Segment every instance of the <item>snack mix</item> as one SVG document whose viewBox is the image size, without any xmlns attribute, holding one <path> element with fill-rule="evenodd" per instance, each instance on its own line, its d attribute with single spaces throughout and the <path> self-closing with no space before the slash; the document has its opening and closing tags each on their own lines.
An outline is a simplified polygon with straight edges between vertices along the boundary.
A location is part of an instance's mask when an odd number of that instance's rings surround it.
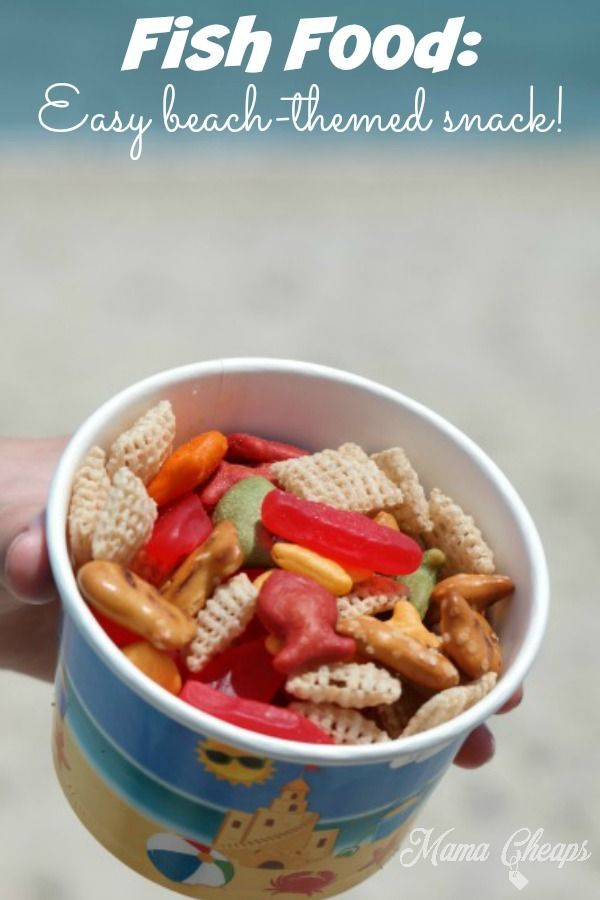
<svg viewBox="0 0 600 900">
<path fill-rule="evenodd" d="M 163 400 L 143 415 L 106 450 L 92 446 L 75 475 L 68 518 L 69 546 L 79 588 L 101 626 L 130 662 L 161 687 L 204 712 L 259 733 L 311 743 L 366 744 L 402 739 L 448 721 L 473 705 L 494 687 L 502 667 L 501 646 L 487 614 L 490 606 L 513 593 L 512 579 L 495 573 L 493 553 L 471 516 L 437 487 L 427 496 L 405 451 L 398 446 L 370 455 L 353 443 L 315 453 L 250 434 L 207 431 L 174 448 L 176 424 L 170 402 Z"/>
</svg>

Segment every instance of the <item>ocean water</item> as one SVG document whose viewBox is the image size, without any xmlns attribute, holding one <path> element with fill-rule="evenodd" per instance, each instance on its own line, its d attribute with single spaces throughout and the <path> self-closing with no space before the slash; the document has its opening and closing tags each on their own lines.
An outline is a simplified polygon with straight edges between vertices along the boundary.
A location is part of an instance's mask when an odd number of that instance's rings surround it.
<svg viewBox="0 0 600 900">
<path fill-rule="evenodd" d="M 600 4 L 595 0 L 503 0 L 439 0 L 395 2 L 388 0 L 309 0 L 301 3 L 227 0 L 178 0 L 123 0 L 108 4 L 80 0 L 76 3 L 63 0 L 2 0 L 0 15 L 0 65 L 2 84 L 0 107 L 0 141 L 13 143 L 22 140 L 54 148 L 65 146 L 65 136 L 44 131 L 37 120 L 47 86 L 64 81 L 77 87 L 79 94 L 67 89 L 60 95 L 72 104 L 67 111 L 52 110 L 48 120 L 62 128 L 79 121 L 86 114 L 119 112 L 124 119 L 133 114 L 160 119 L 164 85 L 174 84 L 179 115 L 241 112 L 248 83 L 257 89 L 257 109 L 264 117 L 282 115 L 282 96 L 307 92 L 311 84 L 319 84 L 321 113 L 381 113 L 383 120 L 395 111 L 404 116 L 414 110 L 414 93 L 420 85 L 426 89 L 426 113 L 437 124 L 427 134 L 363 135 L 361 139 L 408 143 L 438 138 L 449 139 L 437 125 L 446 109 L 457 115 L 529 112 L 529 87 L 534 84 L 536 110 L 556 117 L 558 86 L 563 85 L 562 127 L 544 135 L 523 136 L 471 133 L 470 139 L 491 143 L 514 140 L 554 143 L 595 137 L 600 131 L 600 71 L 597 48 L 600 37 Z M 283 67 L 299 17 L 338 15 L 338 25 L 361 23 L 373 36 L 384 26 L 398 22 L 408 26 L 417 37 L 443 27 L 450 16 L 466 16 L 463 34 L 472 29 L 483 34 L 476 65 L 464 68 L 454 61 L 448 71 L 434 74 L 416 67 L 412 61 L 397 71 L 381 71 L 370 59 L 354 71 L 338 71 L 329 63 L 327 37 L 318 52 L 308 54 L 302 70 L 284 73 Z M 221 66 L 206 72 L 161 69 L 162 52 L 146 53 L 138 70 L 121 72 L 121 65 L 134 22 L 138 16 L 191 15 L 196 28 L 216 22 L 232 27 L 240 15 L 257 14 L 256 27 L 270 30 L 273 40 L 265 71 L 251 75 L 241 69 Z M 296 141 L 305 146 L 321 137 L 281 127 L 262 134 L 236 135 L 236 140 Z M 174 141 L 232 141 L 232 136 L 169 134 Z M 69 136 L 70 140 L 90 138 L 90 129 L 84 126 Z M 338 141 L 357 140 L 356 135 L 348 134 L 329 137 Z M 108 145 L 123 136 L 102 136 Z M 168 37 L 161 37 L 158 49 L 165 50 Z M 157 140 L 158 128 L 146 140 Z"/>
</svg>

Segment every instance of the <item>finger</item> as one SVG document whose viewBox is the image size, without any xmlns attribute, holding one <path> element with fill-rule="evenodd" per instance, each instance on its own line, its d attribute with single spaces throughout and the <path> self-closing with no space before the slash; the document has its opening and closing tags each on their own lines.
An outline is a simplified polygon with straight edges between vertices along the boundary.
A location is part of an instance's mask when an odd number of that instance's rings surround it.
<svg viewBox="0 0 600 900">
<path fill-rule="evenodd" d="M 29 603 L 23 603 L 9 599 L 0 609 L 0 668 L 51 681 L 55 669 L 58 646 L 57 638 L 60 616 L 60 605 L 58 601 L 45 604 L 38 608 Z"/>
<path fill-rule="evenodd" d="M 19 598 L 27 602 L 38 603 L 46 602 L 54 597 L 55 592 L 47 552 L 45 533 L 42 514 L 38 514 L 29 524 L 27 528 L 15 537 L 10 544 L 6 553 L 5 564 L 5 577 L 10 591 Z"/>
<path fill-rule="evenodd" d="M 520 704 L 522 700 L 524 695 L 524 691 L 523 686 L 520 686 L 504 705 L 497 710 L 497 714 L 504 714 L 509 712 L 515 708 Z"/>
<path fill-rule="evenodd" d="M 494 754 L 495 748 L 495 743 L 493 735 L 489 729 L 484 725 L 479 726 L 470 733 L 458 752 L 454 759 L 454 763 L 459 766 L 465 768 L 476 768 L 481 766 L 490 761 Z"/>
</svg>

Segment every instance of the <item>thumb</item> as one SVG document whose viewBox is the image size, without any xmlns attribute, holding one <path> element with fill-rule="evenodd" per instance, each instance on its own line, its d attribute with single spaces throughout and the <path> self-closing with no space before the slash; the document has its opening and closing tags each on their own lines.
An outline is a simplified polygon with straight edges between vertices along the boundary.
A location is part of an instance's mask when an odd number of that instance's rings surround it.
<svg viewBox="0 0 600 900">
<path fill-rule="evenodd" d="M 27 602 L 42 603 L 53 599 L 55 592 L 47 552 L 44 522 L 44 512 L 23 509 L 23 516 L 29 514 L 30 518 L 25 523 L 21 522 L 21 528 L 11 540 L 6 550 L 4 569 L 5 580 L 9 591 L 19 598 Z"/>
</svg>

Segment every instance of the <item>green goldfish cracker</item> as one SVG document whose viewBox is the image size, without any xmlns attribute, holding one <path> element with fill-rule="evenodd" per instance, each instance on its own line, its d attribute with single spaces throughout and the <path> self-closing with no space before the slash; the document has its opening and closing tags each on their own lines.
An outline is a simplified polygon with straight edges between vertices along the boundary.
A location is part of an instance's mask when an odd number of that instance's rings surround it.
<svg viewBox="0 0 600 900">
<path fill-rule="evenodd" d="M 244 556 L 244 565 L 260 567 L 273 565 L 270 553 L 271 539 L 261 521 L 261 505 L 266 494 L 275 488 L 272 483 L 260 476 L 251 476 L 240 481 L 229 489 L 220 500 L 214 510 L 213 521 L 215 525 L 224 520 L 230 520 L 235 524 Z"/>
<path fill-rule="evenodd" d="M 397 579 L 408 587 L 410 592 L 407 599 L 415 606 L 422 620 L 428 609 L 431 593 L 436 583 L 439 569 L 446 563 L 446 555 L 437 548 L 431 548 L 424 552 L 420 567 L 414 572 L 408 575 L 398 577 Z"/>
</svg>

